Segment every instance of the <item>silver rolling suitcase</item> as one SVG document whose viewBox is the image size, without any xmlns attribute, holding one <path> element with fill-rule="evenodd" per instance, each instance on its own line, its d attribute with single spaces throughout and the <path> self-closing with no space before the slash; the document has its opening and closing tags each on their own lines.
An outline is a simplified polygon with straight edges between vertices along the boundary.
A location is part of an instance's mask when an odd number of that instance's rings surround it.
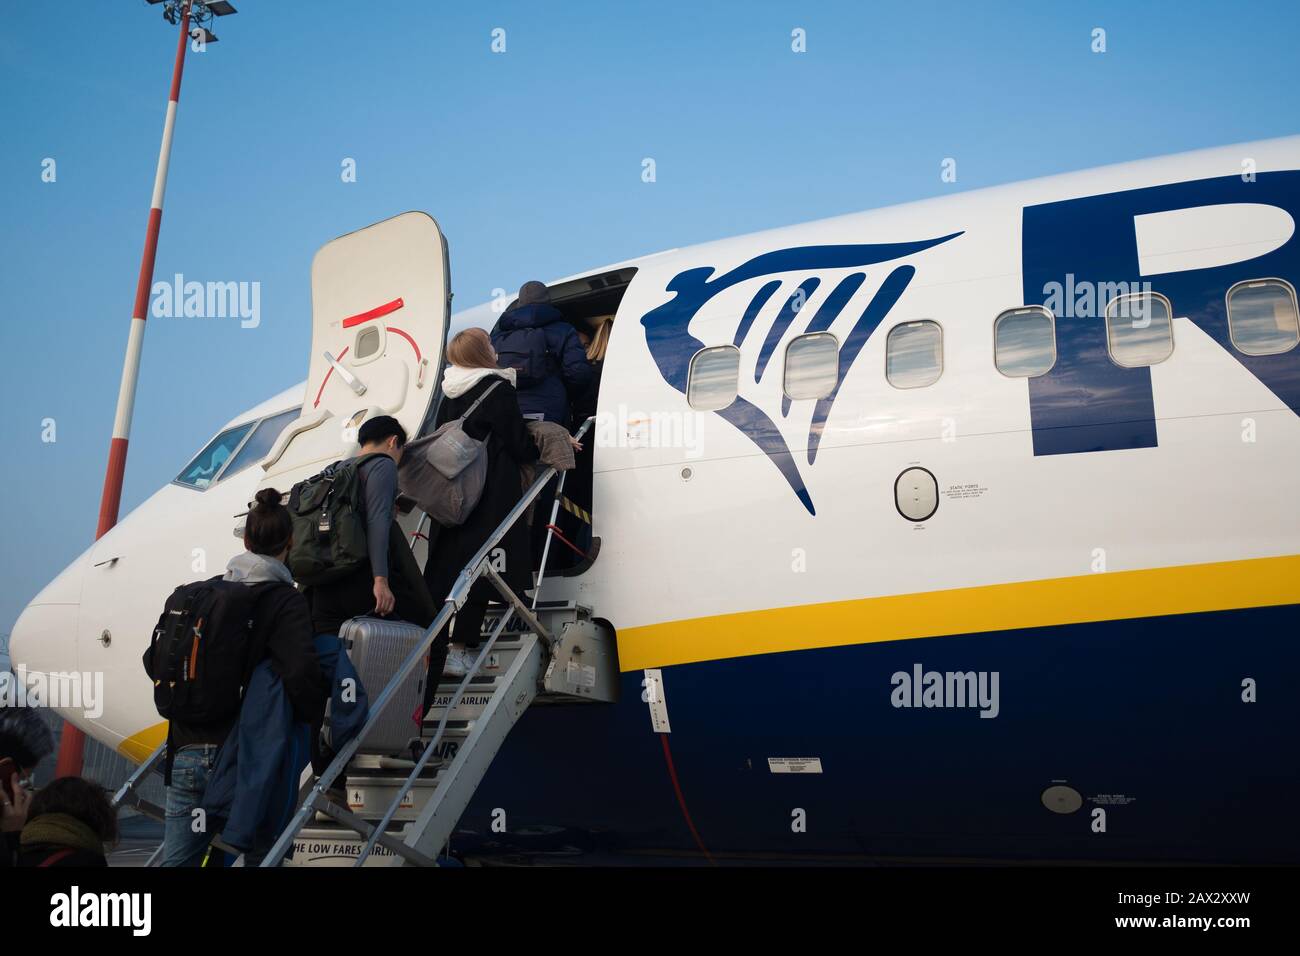
<svg viewBox="0 0 1300 956">
<path fill-rule="evenodd" d="M 374 617 L 358 617 L 346 621 L 341 627 L 339 636 L 371 701 L 375 700 L 425 634 L 425 629 L 414 624 Z M 409 756 L 408 741 L 420 737 L 424 687 L 427 675 L 427 665 L 421 661 L 403 680 L 394 698 L 361 741 L 359 753 Z"/>
</svg>

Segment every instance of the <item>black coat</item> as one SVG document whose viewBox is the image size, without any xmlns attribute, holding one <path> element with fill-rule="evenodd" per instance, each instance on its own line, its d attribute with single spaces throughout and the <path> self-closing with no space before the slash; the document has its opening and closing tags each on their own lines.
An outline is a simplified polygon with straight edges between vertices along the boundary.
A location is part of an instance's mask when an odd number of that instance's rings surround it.
<svg viewBox="0 0 1300 956">
<path fill-rule="evenodd" d="M 478 440 L 487 439 L 487 473 L 482 497 L 464 524 L 452 528 L 435 527 L 424 574 L 431 597 L 441 607 L 459 573 L 523 496 L 520 465 L 538 460 L 539 453 L 522 417 L 515 388 L 497 375 L 487 375 L 460 397 L 443 397 L 436 418 L 436 427 L 461 416 L 493 383 L 500 383 L 462 426 L 468 435 Z M 527 521 L 520 517 L 501 541 L 505 559 L 503 577 L 516 592 L 531 587 L 533 571 Z M 476 596 L 498 593 L 484 581 L 475 591 Z"/>
<path fill-rule="evenodd" d="M 594 468 L 594 447 L 597 430 L 595 422 L 582 439 L 583 449 L 575 453 L 575 468 L 566 475 L 565 496 L 589 512 L 592 508 Z M 592 380 L 574 401 L 574 415 L 573 426 L 576 431 L 588 417 L 596 416 L 598 391 L 603 367 L 603 360 L 590 363 L 593 373 Z M 575 523 L 563 517 L 561 523 L 573 527 Z"/>
<path fill-rule="evenodd" d="M 303 590 L 310 607 L 311 622 L 314 634 L 337 634 L 347 619 L 373 613 L 375 607 L 373 574 L 370 561 L 366 561 L 340 579 Z M 399 525 L 394 521 L 390 528 L 388 550 L 389 584 L 396 606 L 387 619 L 409 622 L 426 628 L 432 621 L 437 609 L 423 585 L 418 564 Z"/>
</svg>

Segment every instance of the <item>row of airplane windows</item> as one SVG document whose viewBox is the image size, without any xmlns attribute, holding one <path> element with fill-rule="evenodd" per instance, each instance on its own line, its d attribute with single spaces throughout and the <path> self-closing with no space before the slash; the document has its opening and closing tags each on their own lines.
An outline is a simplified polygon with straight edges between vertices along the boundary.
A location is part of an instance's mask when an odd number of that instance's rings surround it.
<svg viewBox="0 0 1300 956">
<path fill-rule="evenodd" d="M 1237 283 L 1226 296 L 1231 341 L 1236 349 L 1249 356 L 1286 353 L 1300 343 L 1300 322 L 1295 289 L 1283 279 L 1261 279 Z M 1119 366 L 1129 368 L 1147 367 L 1166 360 L 1173 352 L 1172 306 L 1168 298 L 1155 292 L 1118 296 L 1105 309 L 1108 356 Z M 994 321 L 994 365 L 1001 374 L 1015 379 L 1044 375 L 1056 365 L 1056 315 L 1040 305 L 1003 311 Z M 886 381 L 900 389 L 925 387 L 939 380 L 943 370 L 943 327 L 927 319 L 902 323 L 891 328 L 886 339 Z M 838 381 L 839 340 L 830 332 L 815 332 L 794 337 L 786 348 L 783 381 L 784 394 L 791 400 L 828 398 Z M 740 350 L 734 345 L 707 347 L 693 357 L 688 377 L 687 402 L 696 410 L 713 411 L 728 407 L 738 396 Z"/>
<path fill-rule="evenodd" d="M 1240 282 L 1229 290 L 1226 299 L 1231 343 L 1245 355 L 1267 355 L 1288 352 L 1300 342 L 1300 319 L 1294 287 L 1280 278 Z M 1118 365 L 1132 369 L 1164 362 L 1173 352 L 1172 306 L 1166 297 L 1155 292 L 1115 297 L 1105 308 L 1108 355 Z M 212 440 L 174 480 L 179 484 L 202 490 L 264 457 L 281 431 L 299 412 L 295 408 L 231 427 Z M 1044 375 L 1054 367 L 1057 357 L 1054 313 L 1039 305 L 1003 311 L 994 321 L 994 364 L 999 372 L 1014 379 Z M 943 327 L 927 319 L 902 323 L 891 328 L 886 341 L 886 379 L 894 388 L 923 388 L 939 380 L 943 370 Z M 791 400 L 818 399 L 830 396 L 838 381 L 839 341 L 831 332 L 815 332 L 794 337 L 785 350 L 783 393 Z M 738 394 L 740 352 L 736 346 L 705 347 L 690 362 L 687 401 L 696 410 L 718 410 L 732 405 Z"/>
</svg>

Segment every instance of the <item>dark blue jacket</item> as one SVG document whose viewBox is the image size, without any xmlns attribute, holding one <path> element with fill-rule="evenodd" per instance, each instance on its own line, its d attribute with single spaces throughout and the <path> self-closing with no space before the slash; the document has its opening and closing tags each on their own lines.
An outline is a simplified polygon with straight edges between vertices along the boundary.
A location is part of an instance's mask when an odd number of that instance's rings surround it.
<svg viewBox="0 0 1300 956">
<path fill-rule="evenodd" d="M 268 849 L 288 823 L 297 807 L 299 779 L 310 758 L 310 725 L 297 719 L 281 679 L 266 660 L 252 672 L 236 724 L 220 751 L 202 799 L 210 833 L 220 831 L 223 842 L 239 850 Z M 318 636 L 315 642 L 321 668 L 333 686 L 329 720 L 332 746 L 339 750 L 359 731 L 369 713 L 368 697 L 347 654 L 341 652 L 339 640 L 331 635 Z M 356 690 L 345 702 L 343 688 L 348 679 Z"/>
<path fill-rule="evenodd" d="M 296 720 L 282 681 L 265 660 L 252 673 L 236 724 L 221 747 L 202 799 L 210 833 L 220 831 L 224 842 L 240 850 L 269 846 L 288 822 L 296 802 L 299 778 L 310 757 L 310 725 Z"/>
<path fill-rule="evenodd" d="M 534 303 L 508 310 L 502 316 L 493 332 L 494 346 L 500 333 L 525 328 L 542 328 L 545 332 L 548 349 L 555 362 L 557 372 L 532 387 L 517 389 L 519 409 L 525 415 L 541 413 L 547 421 L 559 423 L 568 427 L 570 423 L 570 396 L 579 394 L 591 381 L 593 371 L 576 331 L 557 309 L 547 303 Z"/>
</svg>

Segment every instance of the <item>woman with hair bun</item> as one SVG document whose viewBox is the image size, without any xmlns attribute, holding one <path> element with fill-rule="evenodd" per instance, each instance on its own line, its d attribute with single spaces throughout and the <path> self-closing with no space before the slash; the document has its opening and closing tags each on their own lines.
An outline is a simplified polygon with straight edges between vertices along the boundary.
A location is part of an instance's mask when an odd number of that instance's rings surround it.
<svg viewBox="0 0 1300 956">
<path fill-rule="evenodd" d="M 222 580 L 246 585 L 254 590 L 250 646 L 257 659 L 248 661 L 249 672 L 266 659 L 282 683 L 297 722 L 320 723 L 330 688 L 321 670 L 315 647 L 310 610 L 305 596 L 297 590 L 285 561 L 291 544 L 292 522 L 278 489 L 262 489 L 247 515 L 244 533 L 245 551 L 230 559 Z M 163 866 L 200 866 L 211 833 L 193 831 L 193 811 L 200 806 L 220 748 L 237 722 L 237 717 L 212 726 L 175 724 L 171 727 L 173 754 L 172 781 L 167 792 Z"/>
</svg>

